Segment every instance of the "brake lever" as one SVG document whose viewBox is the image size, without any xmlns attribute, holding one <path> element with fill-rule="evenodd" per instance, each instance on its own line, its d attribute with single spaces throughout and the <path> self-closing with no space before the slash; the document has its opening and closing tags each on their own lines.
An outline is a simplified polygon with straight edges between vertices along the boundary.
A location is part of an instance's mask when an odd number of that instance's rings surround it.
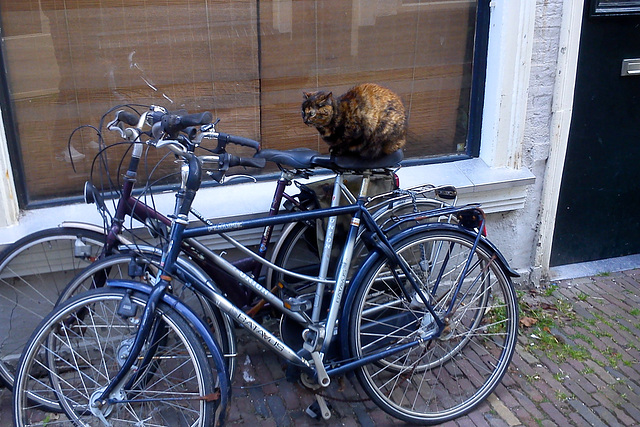
<svg viewBox="0 0 640 427">
<path fill-rule="evenodd" d="M 123 139 L 128 140 L 127 133 L 122 122 L 116 118 L 107 124 L 107 129 L 111 131 L 117 131 Z"/>
<path fill-rule="evenodd" d="M 165 140 L 161 139 L 156 142 L 155 147 L 158 148 L 166 147 L 175 154 L 185 157 L 190 154 L 183 145 L 178 142 L 174 140 Z"/>
</svg>

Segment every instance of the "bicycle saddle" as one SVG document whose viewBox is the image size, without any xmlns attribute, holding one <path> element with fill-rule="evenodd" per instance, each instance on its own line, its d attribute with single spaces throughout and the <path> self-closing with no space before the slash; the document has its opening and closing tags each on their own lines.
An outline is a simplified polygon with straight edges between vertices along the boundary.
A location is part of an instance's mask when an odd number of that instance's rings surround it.
<svg viewBox="0 0 640 427">
<path fill-rule="evenodd" d="M 284 150 L 268 149 L 264 149 L 255 154 L 253 158 L 262 158 L 268 161 L 278 164 L 296 168 L 312 168 L 314 165 L 311 160 L 320 155 L 318 152 L 307 148 L 293 148 L 295 149 Z"/>
<path fill-rule="evenodd" d="M 403 151 L 400 149 L 388 155 L 374 159 L 368 159 L 357 156 L 346 156 L 320 155 L 313 157 L 312 161 L 312 165 L 339 171 L 348 171 L 374 169 L 380 169 L 398 166 L 403 157 Z"/>
</svg>

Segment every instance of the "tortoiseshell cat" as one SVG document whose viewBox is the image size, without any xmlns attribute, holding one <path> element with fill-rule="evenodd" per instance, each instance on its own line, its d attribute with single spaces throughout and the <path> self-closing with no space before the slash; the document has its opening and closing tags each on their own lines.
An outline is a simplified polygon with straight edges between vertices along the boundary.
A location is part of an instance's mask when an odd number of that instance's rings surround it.
<svg viewBox="0 0 640 427">
<path fill-rule="evenodd" d="M 406 116 L 404 107 L 399 97 L 392 91 L 376 84 L 366 83 L 354 87 L 335 100 L 331 92 L 303 92 L 304 100 L 302 104 L 302 116 L 304 123 L 317 129 L 323 139 L 330 147 L 331 154 L 339 156 L 344 155 L 359 155 L 369 159 L 373 159 L 400 149 L 406 142 Z"/>
</svg>

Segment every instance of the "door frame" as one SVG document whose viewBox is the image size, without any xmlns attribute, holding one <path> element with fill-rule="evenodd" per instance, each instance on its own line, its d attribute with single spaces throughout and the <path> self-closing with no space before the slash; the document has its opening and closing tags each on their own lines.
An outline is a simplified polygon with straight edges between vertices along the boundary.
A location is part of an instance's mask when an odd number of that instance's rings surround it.
<svg viewBox="0 0 640 427">
<path fill-rule="evenodd" d="M 536 283 L 541 279 L 549 276 L 551 249 L 553 240 L 559 196 L 563 173 L 573 109 L 573 105 L 584 4 L 573 0 L 564 0 L 563 5 L 557 66 L 551 115 L 551 127 L 550 150 L 543 182 L 541 201 L 540 223 L 535 254 L 535 260 L 531 280 Z"/>
</svg>

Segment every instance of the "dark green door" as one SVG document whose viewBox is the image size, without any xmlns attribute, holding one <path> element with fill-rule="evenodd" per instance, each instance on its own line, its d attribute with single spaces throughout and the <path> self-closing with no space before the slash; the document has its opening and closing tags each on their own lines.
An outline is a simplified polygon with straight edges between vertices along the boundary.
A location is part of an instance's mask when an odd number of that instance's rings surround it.
<svg viewBox="0 0 640 427">
<path fill-rule="evenodd" d="M 551 258 L 551 266 L 588 261 L 640 253 L 640 14 L 640 0 L 585 0 L 572 119 L 559 200 Z"/>
</svg>

